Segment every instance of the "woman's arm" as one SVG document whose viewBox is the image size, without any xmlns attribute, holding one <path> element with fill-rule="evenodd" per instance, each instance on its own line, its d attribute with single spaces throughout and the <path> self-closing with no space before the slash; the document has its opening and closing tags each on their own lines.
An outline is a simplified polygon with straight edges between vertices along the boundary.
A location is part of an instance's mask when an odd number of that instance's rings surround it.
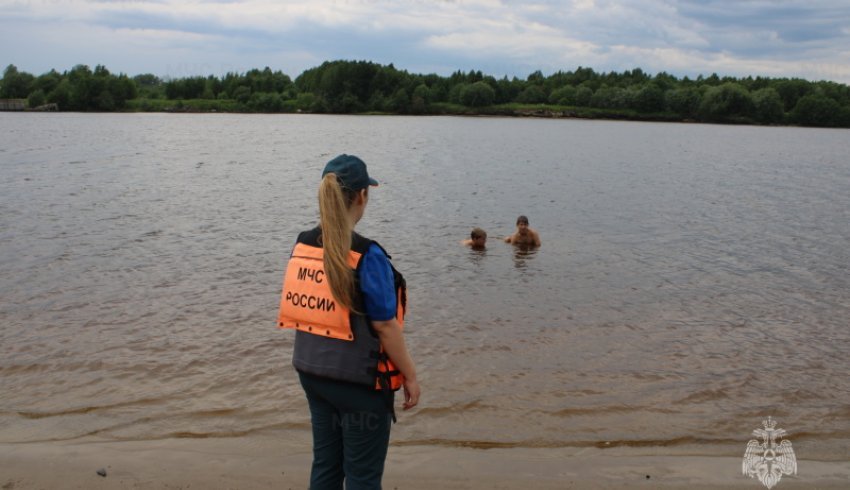
<svg viewBox="0 0 850 490">
<path fill-rule="evenodd" d="M 360 286 L 364 296 L 364 306 L 365 312 L 377 334 L 386 353 L 405 378 L 403 385 L 405 398 L 404 409 L 410 409 L 418 403 L 420 392 L 415 367 L 406 347 L 401 326 L 396 318 L 397 310 L 397 300 L 392 269 L 387 256 L 379 246 L 373 244 L 363 258 L 360 268 Z"/>
<path fill-rule="evenodd" d="M 404 377 L 404 389 L 405 399 L 403 407 L 406 410 L 417 405 L 420 395 L 420 388 L 418 382 L 414 363 L 407 349 L 401 327 L 396 318 L 385 321 L 371 321 L 388 356 Z"/>
</svg>

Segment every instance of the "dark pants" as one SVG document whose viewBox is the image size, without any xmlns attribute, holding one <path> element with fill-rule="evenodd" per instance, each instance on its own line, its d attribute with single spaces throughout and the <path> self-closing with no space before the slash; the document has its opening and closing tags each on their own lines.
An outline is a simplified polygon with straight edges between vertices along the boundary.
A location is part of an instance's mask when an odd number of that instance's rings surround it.
<svg viewBox="0 0 850 490">
<path fill-rule="evenodd" d="M 346 490 L 380 489 L 385 459 L 387 452 L 392 418 L 385 393 L 367 386 L 324 378 L 299 372 L 299 377 L 307 398 L 311 414 L 313 437 L 313 460 L 310 485 L 310 490 L 341 490 L 344 482 Z"/>
</svg>

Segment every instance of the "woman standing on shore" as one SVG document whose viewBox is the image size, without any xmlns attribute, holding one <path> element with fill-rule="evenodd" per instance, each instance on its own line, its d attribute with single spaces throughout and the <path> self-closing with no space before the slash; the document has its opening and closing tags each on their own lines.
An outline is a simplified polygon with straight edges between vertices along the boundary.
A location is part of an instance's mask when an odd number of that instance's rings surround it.
<svg viewBox="0 0 850 490">
<path fill-rule="evenodd" d="M 340 489 L 367 489 L 380 488 L 394 412 L 394 391 L 404 387 L 404 410 L 417 405 L 420 393 L 414 364 L 407 350 L 402 332 L 406 295 L 404 278 L 392 266 L 384 249 L 375 242 L 354 232 L 353 228 L 362 217 L 369 199 L 369 187 L 379 184 L 368 175 L 365 163 L 357 157 L 343 154 L 328 162 L 323 172 L 319 192 L 320 226 L 299 234 L 287 267 L 281 299 L 279 327 L 296 329 L 293 361 L 309 404 L 313 434 L 313 460 L 310 486 L 311 490 Z"/>
</svg>

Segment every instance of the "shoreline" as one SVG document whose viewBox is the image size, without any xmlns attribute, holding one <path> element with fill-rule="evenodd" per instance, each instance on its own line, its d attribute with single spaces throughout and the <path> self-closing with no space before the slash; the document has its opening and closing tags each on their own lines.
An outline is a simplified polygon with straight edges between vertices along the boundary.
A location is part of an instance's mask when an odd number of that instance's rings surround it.
<svg viewBox="0 0 850 490">
<path fill-rule="evenodd" d="M 97 489 L 129 488 L 228 489 L 308 488 L 311 456 L 310 436 L 307 431 L 280 430 L 268 433 L 230 438 L 172 439 L 115 442 L 90 438 L 65 442 L 0 443 L 0 488 L 5 490 L 50 488 Z M 745 445 L 619 448 L 603 449 L 590 447 L 487 449 L 391 444 L 383 484 L 388 489 L 479 488 L 566 488 L 611 489 L 644 488 L 695 489 L 764 488 L 760 482 L 742 475 L 740 468 Z M 783 477 L 776 488 L 781 490 L 807 488 L 837 489 L 850 487 L 850 461 L 817 461 L 798 459 L 798 474 Z M 105 477 L 96 474 L 101 468 L 107 472 Z"/>
<path fill-rule="evenodd" d="M 563 111 L 543 109 L 539 110 L 516 111 L 511 113 L 495 112 L 454 112 L 411 114 L 365 112 L 361 113 L 326 113 L 297 111 L 281 112 L 229 111 L 184 109 L 178 110 L 125 110 L 103 111 L 39 111 L 35 110 L 15 111 L 0 111 L 0 113 L 51 114 L 170 114 L 193 115 L 252 115 L 263 116 L 286 115 L 311 116 L 355 116 L 404 117 L 428 118 L 433 117 L 484 118 L 505 119 L 533 119 L 599 121 L 648 123 L 724 126 L 741 126 L 771 128 L 823 129 L 846 130 L 850 128 L 839 126 L 808 126 L 785 124 L 763 124 L 745 121 L 710 122 L 691 119 L 680 119 L 660 117 L 635 118 L 617 115 L 603 116 L 594 116 Z"/>
<path fill-rule="evenodd" d="M 551 105 L 545 104 L 522 107 L 508 107 L 492 106 L 480 109 L 467 108 L 457 109 L 441 109 L 417 113 L 377 112 L 315 112 L 301 109 L 276 111 L 237 110 L 198 105 L 195 99 L 189 100 L 166 100 L 175 104 L 154 108 L 133 107 L 103 111 L 66 111 L 57 109 L 44 110 L 37 108 L 28 108 L 21 110 L 0 112 L 17 113 L 71 113 L 94 114 L 233 114 L 266 115 L 308 115 L 355 116 L 450 117 L 513 118 L 548 119 L 571 119 L 597 121 L 617 121 L 719 125 L 724 126 L 747 126 L 800 128 L 813 127 L 828 129 L 849 129 L 842 126 L 803 126 L 791 124 L 765 124 L 746 118 L 732 118 L 720 121 L 701 121 L 696 119 L 679 117 L 669 113 L 651 113 L 625 112 L 601 108 Z M 132 99 L 134 106 L 149 99 Z M 159 102 L 164 99 L 151 99 Z"/>
</svg>

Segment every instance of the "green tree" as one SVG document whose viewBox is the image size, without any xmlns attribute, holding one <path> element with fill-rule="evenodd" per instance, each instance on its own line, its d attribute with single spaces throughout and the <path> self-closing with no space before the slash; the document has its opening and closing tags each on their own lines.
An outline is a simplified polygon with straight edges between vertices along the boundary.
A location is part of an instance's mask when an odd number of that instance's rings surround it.
<svg viewBox="0 0 850 490">
<path fill-rule="evenodd" d="M 157 76 L 147 73 L 149 74 L 144 74 L 136 75 L 133 79 L 138 91 L 138 96 L 144 98 L 156 99 L 165 97 L 163 82 Z"/>
<path fill-rule="evenodd" d="M 380 112 L 387 112 L 391 111 L 390 104 L 390 99 L 381 92 L 374 92 L 368 101 L 367 106 L 368 110 Z"/>
<path fill-rule="evenodd" d="M 516 101 L 520 103 L 531 104 L 537 104 L 546 102 L 547 98 L 546 94 L 540 86 L 535 84 L 527 87 L 517 96 Z"/>
<path fill-rule="evenodd" d="M 270 112 L 268 113 L 280 112 L 284 107 L 282 98 L 277 92 L 258 92 L 251 95 L 248 102 L 248 107 L 257 112 Z"/>
<path fill-rule="evenodd" d="M 308 92 L 304 93 L 299 93 L 296 98 L 296 102 L 295 105 L 298 110 L 303 111 L 310 111 L 314 110 L 317 99 L 315 95 L 311 93 Z"/>
<path fill-rule="evenodd" d="M 415 114 L 421 114 L 427 112 L 430 104 L 431 95 L 431 91 L 425 83 L 421 83 L 415 88 L 411 97 L 411 102 L 410 111 Z"/>
<path fill-rule="evenodd" d="M 648 83 L 639 88 L 634 95 L 633 105 L 636 110 L 643 112 L 658 112 L 664 110 L 664 92 L 660 87 L 653 83 Z"/>
<path fill-rule="evenodd" d="M 5 70 L 2 80 L 0 80 L 0 98 L 26 98 L 29 94 L 33 83 L 35 79 L 33 75 L 25 72 L 19 72 L 15 65 L 9 64 Z"/>
<path fill-rule="evenodd" d="M 464 87 L 460 94 L 460 103 L 469 107 L 482 107 L 491 105 L 495 97 L 495 92 L 491 86 L 485 82 L 480 81 L 471 84 Z"/>
<path fill-rule="evenodd" d="M 111 93 L 107 90 L 103 90 L 101 93 L 94 98 L 94 107 L 90 107 L 96 109 L 103 111 L 111 111 L 115 109 L 117 105 L 115 99 Z"/>
<path fill-rule="evenodd" d="M 45 104 L 46 102 L 46 96 L 44 92 L 40 89 L 39 89 L 29 94 L 28 101 L 28 107 L 32 108 L 36 108 Z"/>
<path fill-rule="evenodd" d="M 392 96 L 389 103 L 391 110 L 397 113 L 404 114 L 410 111 L 411 103 L 411 99 L 407 92 L 404 88 L 399 88 Z"/>
<path fill-rule="evenodd" d="M 494 103 L 506 103 L 514 101 L 522 90 L 524 86 L 524 82 L 515 77 L 511 80 L 504 76 L 503 78 L 496 81 L 494 86 L 495 94 Z"/>
<path fill-rule="evenodd" d="M 288 95 L 293 87 L 293 83 L 289 77 L 280 71 L 272 71 L 267 65 L 262 71 L 255 69 L 248 71 L 243 78 L 246 85 L 251 88 L 252 93 L 275 93 L 283 95 Z"/>
<path fill-rule="evenodd" d="M 821 94 L 814 94 L 804 96 L 800 98 L 790 115 L 792 121 L 797 124 L 805 126 L 835 126 L 840 122 L 841 114 L 841 106 L 834 100 Z"/>
<path fill-rule="evenodd" d="M 420 97 L 426 105 L 430 103 L 431 99 L 432 93 L 428 86 L 424 83 L 420 83 L 422 84 L 417 85 L 413 91 L 412 97 Z"/>
<path fill-rule="evenodd" d="M 673 76 L 665 72 L 659 72 L 653 79 L 653 84 L 660 88 L 665 92 L 676 87 L 678 83 L 677 79 Z"/>
<path fill-rule="evenodd" d="M 705 78 L 701 75 L 698 76 L 697 81 L 699 85 L 715 86 L 719 85 L 723 83 L 720 78 L 716 73 L 712 73 L 710 76 Z"/>
<path fill-rule="evenodd" d="M 107 82 L 107 89 L 113 99 L 116 108 L 124 108 L 126 105 L 126 101 L 134 99 L 138 97 L 138 89 L 134 81 L 124 74 L 122 74 L 116 77 L 112 75 Z"/>
<path fill-rule="evenodd" d="M 236 87 L 231 97 L 241 103 L 247 103 L 251 96 L 251 91 L 249 87 L 243 85 Z"/>
<path fill-rule="evenodd" d="M 826 81 L 820 81 L 814 84 L 815 90 L 824 95 L 835 100 L 841 105 L 844 106 L 850 105 L 850 86 L 834 82 Z"/>
<path fill-rule="evenodd" d="M 552 91 L 549 96 L 548 100 L 550 104 L 570 106 L 576 105 L 576 88 L 570 85 L 566 85 Z"/>
<path fill-rule="evenodd" d="M 430 93 L 428 103 L 442 102 L 447 102 L 448 92 L 450 88 L 448 83 L 448 79 L 435 74 L 429 74 L 424 76 L 422 82 L 426 84 Z"/>
<path fill-rule="evenodd" d="M 699 89 L 692 87 L 687 87 L 683 88 L 673 89 L 665 93 L 665 104 L 667 109 L 680 115 L 685 118 L 691 118 L 695 117 L 699 108 L 701 100 L 701 95 Z"/>
<path fill-rule="evenodd" d="M 632 97 L 629 91 L 620 87 L 601 86 L 591 97 L 590 104 L 593 107 L 609 109 L 624 109 L 632 106 Z"/>
<path fill-rule="evenodd" d="M 67 73 L 67 79 L 69 82 L 69 88 L 68 109 L 83 111 L 95 107 L 94 98 L 100 94 L 99 85 L 95 80 L 91 69 L 86 65 L 76 65 Z"/>
<path fill-rule="evenodd" d="M 43 74 L 36 78 L 31 88 L 33 90 L 41 90 L 44 94 L 48 94 L 56 88 L 62 80 L 62 75 L 54 70 L 50 70 L 49 72 Z"/>
<path fill-rule="evenodd" d="M 110 91 L 110 84 L 114 77 L 104 65 L 96 65 L 91 81 L 90 89 L 91 103 L 85 109 L 93 109 L 101 111 L 112 111 L 119 107 L 119 101 L 116 95 Z"/>
<path fill-rule="evenodd" d="M 461 97 L 461 93 L 465 91 L 465 89 L 471 84 L 465 83 L 458 83 L 451 86 L 448 95 L 448 102 L 455 104 L 463 104 Z"/>
<path fill-rule="evenodd" d="M 752 116 L 754 108 L 753 100 L 749 92 L 740 84 L 727 82 L 720 85 L 709 88 L 702 98 L 698 113 L 701 118 L 706 121 L 720 122 L 729 120 L 733 118 L 746 118 Z"/>
<path fill-rule="evenodd" d="M 199 96 L 200 99 L 208 99 L 206 100 L 216 99 L 216 97 L 215 93 L 212 88 L 209 84 L 206 84 L 203 91 Z"/>
<path fill-rule="evenodd" d="M 784 116 L 783 103 L 778 93 L 772 88 L 763 88 L 753 92 L 752 97 L 754 105 L 755 117 L 757 121 L 766 124 L 778 123 L 782 122 Z"/>
<path fill-rule="evenodd" d="M 295 86 L 302 92 L 311 92 L 323 100 L 329 112 L 357 112 L 368 106 L 376 93 L 395 95 L 399 89 L 409 90 L 412 77 L 405 72 L 397 70 L 391 64 L 384 67 L 371 62 L 335 61 L 324 63 L 318 67 L 307 70 L 295 80 Z"/>
<path fill-rule="evenodd" d="M 540 70 L 538 70 L 528 75 L 526 81 L 530 84 L 541 84 L 544 82 L 545 78 Z"/>
<path fill-rule="evenodd" d="M 598 81 L 599 75 L 595 73 L 593 69 L 591 68 L 578 67 L 572 75 L 569 82 L 572 85 L 576 86 L 583 85 L 594 91 L 599 85 Z"/>
<path fill-rule="evenodd" d="M 199 76 L 191 77 L 182 80 L 182 93 L 181 97 L 185 99 L 193 99 L 202 98 L 206 85 L 206 81 L 205 77 Z"/>
<path fill-rule="evenodd" d="M 70 109 L 71 89 L 70 81 L 66 78 L 59 83 L 54 90 L 47 94 L 47 101 L 51 103 L 56 103 L 60 111 L 61 110 L 66 110 Z"/>
<path fill-rule="evenodd" d="M 163 82 L 156 76 L 152 74 L 148 73 L 146 74 L 140 74 L 133 77 L 134 82 L 141 88 L 145 87 L 149 87 L 156 86 Z"/>
<path fill-rule="evenodd" d="M 575 105 L 581 107 L 587 107 L 591 105 L 591 101 L 593 97 L 593 90 L 589 87 L 584 85 L 580 85 L 576 90 L 575 97 Z"/>
<path fill-rule="evenodd" d="M 335 100 L 333 105 L 329 106 L 330 111 L 336 113 L 356 113 L 365 110 L 366 104 L 361 102 L 359 98 L 354 94 L 346 91 L 341 98 Z"/>
<path fill-rule="evenodd" d="M 783 102 L 785 112 L 792 111 L 800 98 L 812 92 L 812 85 L 807 81 L 800 79 L 780 79 L 770 85 L 776 90 Z"/>
<path fill-rule="evenodd" d="M 624 86 L 635 86 L 633 85 L 641 86 L 645 84 L 650 81 L 650 77 L 646 74 L 645 74 L 641 68 L 635 68 L 630 71 L 626 70 L 620 77 Z"/>
</svg>

